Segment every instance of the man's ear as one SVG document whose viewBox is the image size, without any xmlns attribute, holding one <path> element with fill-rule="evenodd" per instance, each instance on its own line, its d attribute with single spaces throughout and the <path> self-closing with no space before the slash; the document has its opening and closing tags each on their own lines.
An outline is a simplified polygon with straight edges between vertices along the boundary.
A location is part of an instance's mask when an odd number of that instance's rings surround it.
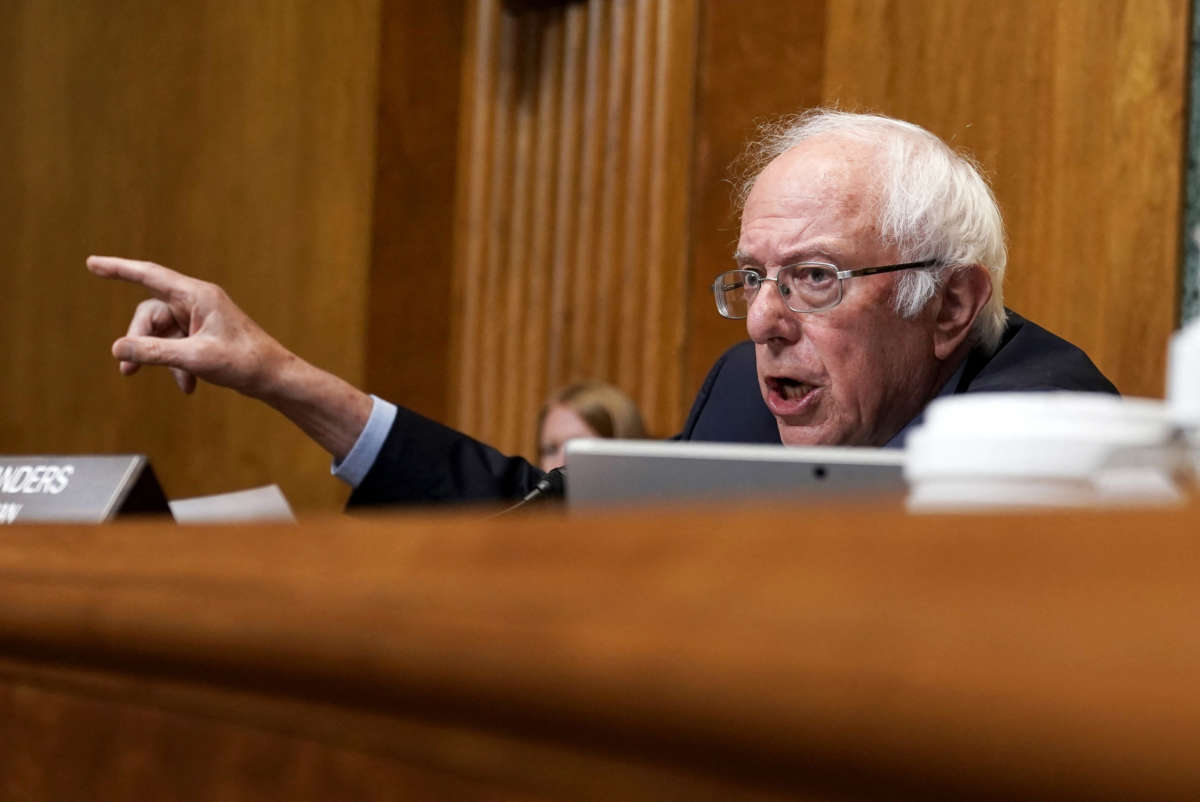
<svg viewBox="0 0 1200 802">
<path fill-rule="evenodd" d="M 989 272 L 985 267 L 977 264 L 953 269 L 947 276 L 939 294 L 940 298 L 934 323 L 934 352 L 937 358 L 943 360 L 949 359 L 968 338 L 977 316 L 991 297 L 992 289 Z"/>
</svg>

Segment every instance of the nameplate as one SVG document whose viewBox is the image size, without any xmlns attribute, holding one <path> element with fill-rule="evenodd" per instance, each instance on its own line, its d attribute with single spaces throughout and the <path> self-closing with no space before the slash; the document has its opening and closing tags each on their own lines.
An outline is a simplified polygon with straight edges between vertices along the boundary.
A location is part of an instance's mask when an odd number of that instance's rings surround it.
<svg viewBox="0 0 1200 802">
<path fill-rule="evenodd" d="M 68 456 L 44 456 L 0 456 L 0 524 L 35 522 L 66 522 L 97 523 L 132 514 L 169 514 L 166 498 L 145 455 Z"/>
</svg>

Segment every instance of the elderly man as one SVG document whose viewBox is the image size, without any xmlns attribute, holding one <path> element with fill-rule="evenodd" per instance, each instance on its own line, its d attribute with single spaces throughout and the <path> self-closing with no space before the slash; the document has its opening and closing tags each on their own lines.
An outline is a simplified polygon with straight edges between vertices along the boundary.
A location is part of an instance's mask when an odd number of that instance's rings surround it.
<svg viewBox="0 0 1200 802">
<path fill-rule="evenodd" d="M 1116 392 L 1080 350 L 1004 309 L 1001 292 L 1006 259 L 1001 218 L 993 196 L 975 167 L 923 128 L 885 117 L 816 110 L 783 123 L 753 148 L 761 169 L 746 184 L 735 267 L 717 277 L 713 288 L 719 313 L 745 321 L 751 341 L 729 350 L 712 368 L 679 438 L 814 445 L 898 445 L 929 402 L 940 394 L 985 390 L 1061 389 Z M 261 399 L 285 414 L 333 455 L 335 473 L 356 487 L 351 504 L 520 497 L 543 476 L 540 471 L 445 427 L 365 394 L 291 354 L 246 317 L 219 288 L 151 263 L 91 256 L 87 266 L 95 274 L 140 283 L 156 296 L 140 305 L 126 335 L 112 346 L 124 374 L 144 364 L 168 365 L 186 393 L 198 377 Z"/>
</svg>

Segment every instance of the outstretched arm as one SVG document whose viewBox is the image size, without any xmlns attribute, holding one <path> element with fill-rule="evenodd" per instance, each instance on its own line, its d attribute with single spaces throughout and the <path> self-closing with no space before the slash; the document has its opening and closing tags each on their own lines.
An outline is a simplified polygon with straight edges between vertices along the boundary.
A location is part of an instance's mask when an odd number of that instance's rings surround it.
<svg viewBox="0 0 1200 802">
<path fill-rule="evenodd" d="M 112 352 L 123 375 L 132 375 L 142 364 L 167 366 L 183 393 L 193 392 L 197 379 L 230 388 L 275 407 L 338 460 L 344 459 L 363 429 L 373 405 L 370 397 L 341 379 L 302 360 L 279 343 L 253 321 L 215 284 L 195 279 L 154 263 L 106 256 L 90 256 L 86 265 L 94 275 L 139 284 L 154 296 L 138 305 L 125 336 L 114 341 Z"/>
</svg>

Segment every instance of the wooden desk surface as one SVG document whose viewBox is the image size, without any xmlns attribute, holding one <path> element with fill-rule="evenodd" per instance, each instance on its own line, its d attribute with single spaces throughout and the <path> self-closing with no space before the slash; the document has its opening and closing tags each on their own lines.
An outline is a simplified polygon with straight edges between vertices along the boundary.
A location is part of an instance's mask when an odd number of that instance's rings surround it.
<svg viewBox="0 0 1200 802">
<path fill-rule="evenodd" d="M 488 520 L 475 513 L 310 521 L 298 526 L 178 527 L 162 523 L 8 528 L 0 531 L 0 794 L 5 799 L 1031 799 L 1198 799 L 1200 787 L 1200 508 L 1035 515 L 908 516 L 895 507 L 820 510 L 761 503 L 732 510 L 707 509 L 576 516 L 537 514 Z"/>
</svg>

